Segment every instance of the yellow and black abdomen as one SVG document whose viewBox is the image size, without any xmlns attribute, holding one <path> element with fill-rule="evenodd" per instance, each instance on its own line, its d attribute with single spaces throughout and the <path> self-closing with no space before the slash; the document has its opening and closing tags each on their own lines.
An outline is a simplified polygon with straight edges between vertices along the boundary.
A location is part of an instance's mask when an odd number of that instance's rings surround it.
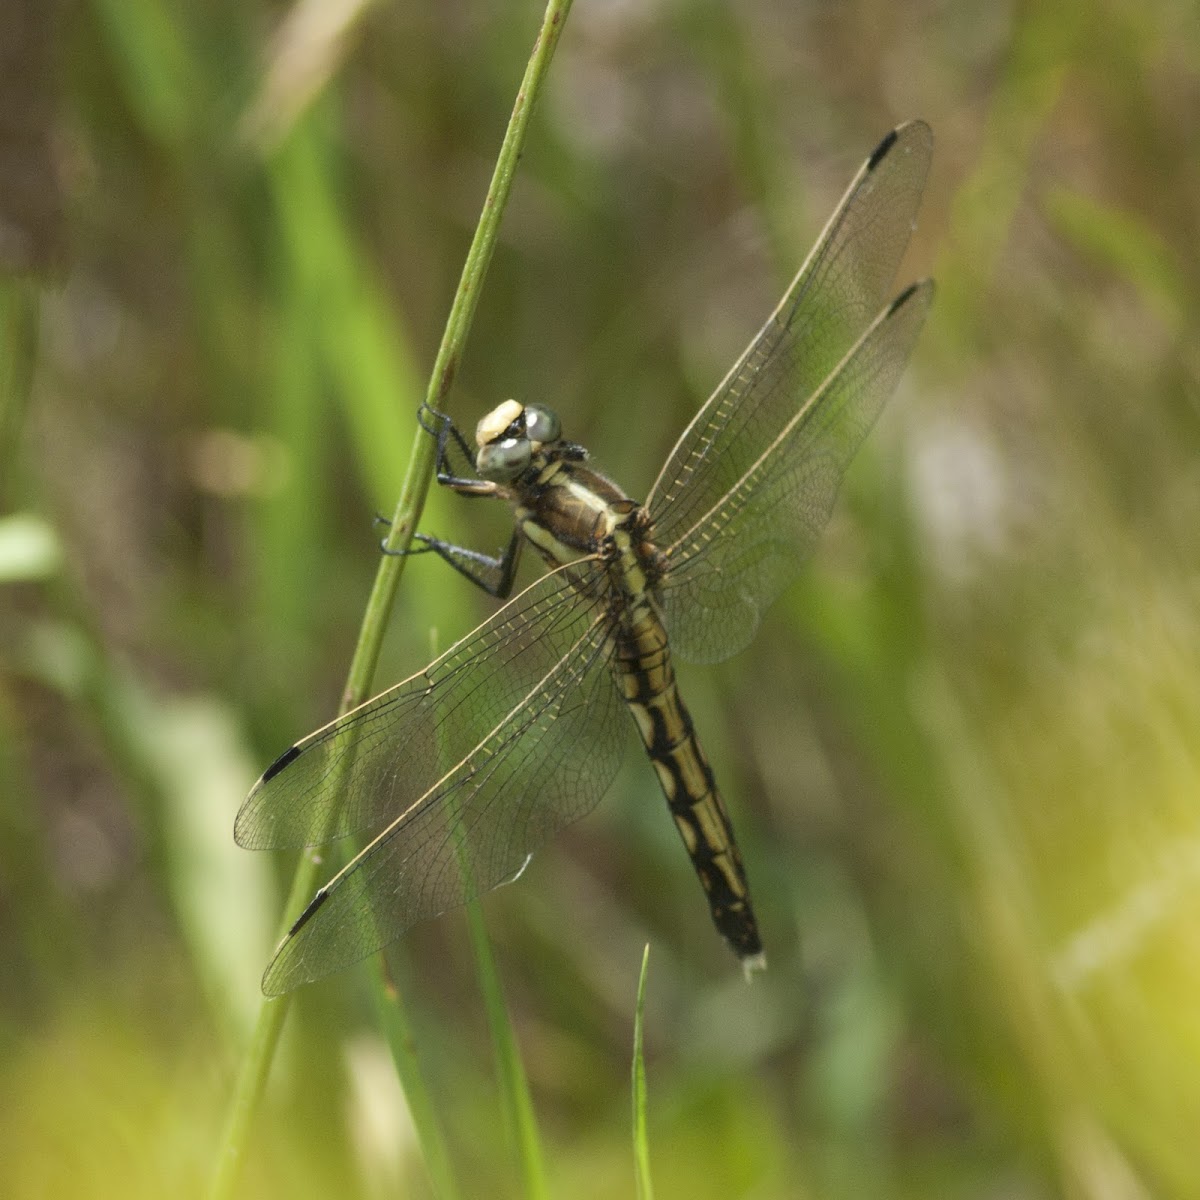
<svg viewBox="0 0 1200 1200">
<path fill-rule="evenodd" d="M 715 926 L 747 968 L 762 966 L 762 947 L 740 854 L 710 767 L 695 736 L 691 717 L 677 689 L 666 633 L 653 608 L 640 605 L 619 635 L 614 662 L 623 693 L 667 800 L 669 808 L 705 892 Z"/>
<path fill-rule="evenodd" d="M 711 770 L 697 741 L 690 716 L 677 690 L 667 637 L 654 595 L 665 564 L 650 539 L 651 528 L 647 513 L 602 476 L 577 462 L 547 462 L 521 491 L 516 517 L 529 540 L 551 567 L 568 564 L 584 555 L 600 555 L 607 561 L 609 596 L 613 607 L 614 671 L 708 900 L 714 924 L 747 969 L 763 965 L 762 949 L 741 858 Z"/>
</svg>

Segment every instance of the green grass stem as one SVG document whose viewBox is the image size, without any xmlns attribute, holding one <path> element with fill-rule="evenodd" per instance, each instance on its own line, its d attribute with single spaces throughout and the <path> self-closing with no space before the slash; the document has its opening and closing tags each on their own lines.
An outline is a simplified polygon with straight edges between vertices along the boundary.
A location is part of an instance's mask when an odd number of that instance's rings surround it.
<svg viewBox="0 0 1200 1200">
<path fill-rule="evenodd" d="M 467 907 L 467 916 L 477 971 L 479 975 L 496 1060 L 502 1108 L 507 1132 L 517 1155 L 522 1184 L 522 1194 L 530 1200 L 545 1200 L 548 1194 L 544 1161 L 531 1097 L 480 906 L 477 900 L 472 900 Z"/>
<path fill-rule="evenodd" d="M 653 1200 L 653 1189 L 650 1171 L 648 1139 L 646 1122 L 647 1106 L 646 1083 L 644 1056 L 644 1009 L 646 985 L 648 973 L 649 943 L 644 952 L 640 971 L 635 1012 L 633 1060 L 632 1065 L 632 1096 L 633 1142 L 636 1185 L 638 1200 Z"/>
<path fill-rule="evenodd" d="M 436 357 L 427 392 L 427 404 L 441 408 L 452 389 L 532 114 L 572 0 L 550 0 L 521 84 Z M 251 1130 L 290 1003 L 285 997 L 263 1004 L 234 1088 L 210 1190 L 213 1200 L 230 1196 L 247 1151 Z M 411 1064 L 400 1071 L 426 1161 L 439 1196 L 457 1196 L 441 1134 L 411 1047 L 398 993 L 390 988 L 376 999 L 397 1013 L 383 1025 L 390 1041 L 396 1033 L 402 1045 L 392 1045 L 394 1060 Z M 367 698 L 405 559 L 394 554 L 382 555 L 350 667 L 339 711 L 344 714 Z M 388 551 L 407 549 L 419 521 L 435 464 L 433 439 L 418 429 L 387 540 Z M 319 867 L 313 856 L 305 853 L 298 863 L 285 910 L 288 915 L 298 913 L 316 887 Z M 372 973 L 379 989 L 381 975 Z"/>
</svg>

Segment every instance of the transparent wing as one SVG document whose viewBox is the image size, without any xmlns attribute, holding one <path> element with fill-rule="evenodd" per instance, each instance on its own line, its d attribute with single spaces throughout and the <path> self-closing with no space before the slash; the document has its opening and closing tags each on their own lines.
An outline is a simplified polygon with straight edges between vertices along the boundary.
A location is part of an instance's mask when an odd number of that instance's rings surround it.
<svg viewBox="0 0 1200 1200">
<path fill-rule="evenodd" d="M 827 516 L 843 472 L 862 436 L 845 446 L 852 431 L 869 429 L 912 345 L 904 336 L 920 300 L 887 332 L 874 333 L 864 354 L 892 384 L 867 386 L 858 376 L 868 365 L 863 359 L 838 383 L 830 377 L 847 366 L 847 355 L 880 311 L 911 232 L 930 163 L 933 136 L 924 121 L 900 126 L 883 140 L 859 172 L 779 306 L 679 439 L 646 502 L 655 523 L 655 540 L 671 560 L 667 618 L 673 646 L 683 658 L 713 662 L 735 653 L 753 639 L 762 611 L 794 575 Z M 819 461 L 762 466 L 764 455 L 813 453 Z M 711 558 L 710 566 L 685 571 L 688 559 L 702 555 Z M 742 489 L 751 475 L 765 492 L 751 498 Z M 706 612 L 688 611 L 697 602 Z"/>
<path fill-rule="evenodd" d="M 263 981 L 267 994 L 278 994 L 348 965 L 394 940 L 415 922 L 436 915 L 512 878 L 550 834 L 594 808 L 618 769 L 625 732 L 621 698 L 608 668 L 611 622 L 602 598 L 602 569 L 590 562 L 546 575 L 422 672 L 301 741 L 268 770 L 244 803 L 234 830 L 239 844 L 252 847 L 313 844 L 357 830 L 374 830 L 378 835 L 315 899 L 279 950 Z"/>
<path fill-rule="evenodd" d="M 672 643 L 681 656 L 698 662 L 721 661 L 750 642 L 764 609 L 793 578 L 827 522 L 842 476 L 898 381 L 927 314 L 934 288 L 928 279 L 907 289 L 872 323 L 833 374 L 719 502 L 668 550 L 673 565 L 662 583 L 664 617 Z"/>
</svg>

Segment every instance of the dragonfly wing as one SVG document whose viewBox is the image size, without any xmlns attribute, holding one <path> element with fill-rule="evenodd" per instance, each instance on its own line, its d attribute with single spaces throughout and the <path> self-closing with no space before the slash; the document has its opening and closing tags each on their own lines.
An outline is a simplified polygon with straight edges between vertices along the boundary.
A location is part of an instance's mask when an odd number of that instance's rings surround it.
<svg viewBox="0 0 1200 1200">
<path fill-rule="evenodd" d="M 672 565 L 662 584 L 664 617 L 672 643 L 682 658 L 700 662 L 720 661 L 750 643 L 764 609 L 794 577 L 828 520 L 843 474 L 898 381 L 927 314 L 933 293 L 933 282 L 926 280 L 907 289 L 870 325 L 833 373 L 711 510 L 664 548 Z"/>
<path fill-rule="evenodd" d="M 596 604 L 587 597 L 599 587 L 601 571 L 590 561 L 570 574 L 563 569 L 543 576 L 423 670 L 300 740 L 277 759 L 254 786 L 235 819 L 235 841 L 247 849 L 295 848 L 320 845 L 354 833 L 378 832 L 427 793 L 497 723 L 539 684 L 551 665 L 592 618 Z M 595 573 L 591 583 L 581 582 L 581 571 Z"/>
<path fill-rule="evenodd" d="M 422 674 L 434 682 L 422 702 L 425 720 L 416 723 L 406 714 L 400 735 L 373 741 L 347 766 L 353 789 L 369 782 L 391 789 L 408 751 L 406 736 L 424 750 L 433 745 L 440 773 L 423 792 L 390 812 L 392 819 L 351 863 L 320 891 L 282 945 L 264 977 L 264 991 L 275 995 L 337 970 L 392 942 L 412 925 L 512 879 L 547 837 L 595 807 L 617 771 L 626 734 L 620 697 L 609 668 L 611 626 L 606 606 L 586 595 L 562 596 L 563 571 L 535 584 L 458 647 L 470 652 L 453 662 L 453 650 Z"/>
<path fill-rule="evenodd" d="M 646 502 L 655 522 L 655 541 L 671 555 L 673 571 L 692 555 L 712 553 L 708 539 L 757 538 L 763 557 L 751 556 L 745 564 L 746 578 L 727 577 L 719 586 L 710 574 L 707 588 L 721 586 L 737 596 L 721 604 L 709 595 L 710 619 L 724 613 L 743 622 L 735 629 L 701 631 L 701 614 L 685 622 L 694 632 L 669 619 L 672 641 L 682 657 L 711 662 L 731 655 L 752 640 L 762 610 L 786 583 L 813 545 L 813 515 L 828 508 L 853 449 L 845 455 L 835 479 L 827 478 L 831 459 L 808 468 L 776 469 L 781 487 L 765 505 L 726 505 L 725 499 L 738 490 L 764 457 L 781 449 L 781 430 L 794 427 L 797 415 L 819 408 L 814 394 L 824 387 L 880 312 L 911 233 L 931 158 L 932 134 L 925 122 L 914 121 L 894 129 L 880 144 L 860 170 L 780 304 L 676 444 Z M 847 419 L 866 432 L 888 392 L 859 385 L 859 397 L 847 397 L 844 383 L 825 392 L 847 407 Z M 780 505 L 800 524 L 790 531 L 755 527 L 755 521 L 777 525 Z M 682 609 L 687 603 L 680 583 L 675 602 Z M 900 345 L 900 326 L 885 336 Z M 781 555 L 787 562 L 767 563 L 770 555 Z M 785 495 L 788 485 L 800 489 L 796 496 Z"/>
</svg>

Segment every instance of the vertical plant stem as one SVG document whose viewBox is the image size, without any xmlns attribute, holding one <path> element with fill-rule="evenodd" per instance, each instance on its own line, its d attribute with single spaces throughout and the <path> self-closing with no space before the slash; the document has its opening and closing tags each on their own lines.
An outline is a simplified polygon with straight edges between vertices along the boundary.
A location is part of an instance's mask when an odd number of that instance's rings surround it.
<svg viewBox="0 0 1200 1200">
<path fill-rule="evenodd" d="M 408 1013 L 388 972 L 382 955 L 374 955 L 371 964 L 371 990 L 376 1014 L 385 1037 L 401 1084 L 429 1177 L 438 1200 L 451 1200 L 462 1195 L 455 1176 L 447 1145 L 431 1094 L 425 1083 L 416 1048 L 416 1041 Z"/>
<path fill-rule="evenodd" d="M 645 993 L 648 971 L 649 942 L 644 951 L 639 980 L 635 1013 L 632 1085 L 633 1144 L 637 1200 L 653 1200 L 653 1190 L 650 1171 L 648 1142 L 646 1121 L 647 1103 L 644 1057 L 644 1013 Z"/>
<path fill-rule="evenodd" d="M 572 0 L 549 0 L 532 54 L 516 98 L 481 215 L 466 260 L 435 361 L 427 392 L 427 404 L 441 408 L 453 385 L 533 110 L 545 78 Z M 213 1200 L 230 1196 L 247 1150 L 250 1133 L 290 1003 L 288 996 L 263 1004 L 236 1082 L 210 1190 Z M 360 704 L 369 694 L 387 620 L 406 559 L 392 554 L 382 556 L 364 616 L 339 710 L 341 714 Z M 386 545 L 392 551 L 407 549 L 419 520 L 434 467 L 434 440 L 418 429 Z M 393 1058 L 413 1064 L 402 1079 L 414 1115 L 429 1114 L 418 1131 L 428 1165 L 446 1164 L 445 1177 L 433 1179 L 440 1196 L 457 1195 L 440 1132 L 432 1120 L 433 1110 L 406 1036 L 402 1054 L 393 1046 Z M 312 854 L 304 854 L 297 865 L 285 912 L 289 916 L 298 913 L 316 886 L 318 865 Z M 385 1022 L 385 1032 L 408 1029 L 408 1021 L 398 1014 L 395 1021 Z M 379 1001 L 399 1009 L 402 1002 L 397 992 L 388 991 Z"/>
<path fill-rule="evenodd" d="M 529 1200 L 544 1200 L 548 1195 L 545 1168 L 531 1096 L 497 972 L 481 909 L 477 901 L 472 900 L 467 907 L 467 918 L 498 1070 L 502 1109 L 507 1129 L 518 1158 L 524 1195 Z"/>
</svg>

